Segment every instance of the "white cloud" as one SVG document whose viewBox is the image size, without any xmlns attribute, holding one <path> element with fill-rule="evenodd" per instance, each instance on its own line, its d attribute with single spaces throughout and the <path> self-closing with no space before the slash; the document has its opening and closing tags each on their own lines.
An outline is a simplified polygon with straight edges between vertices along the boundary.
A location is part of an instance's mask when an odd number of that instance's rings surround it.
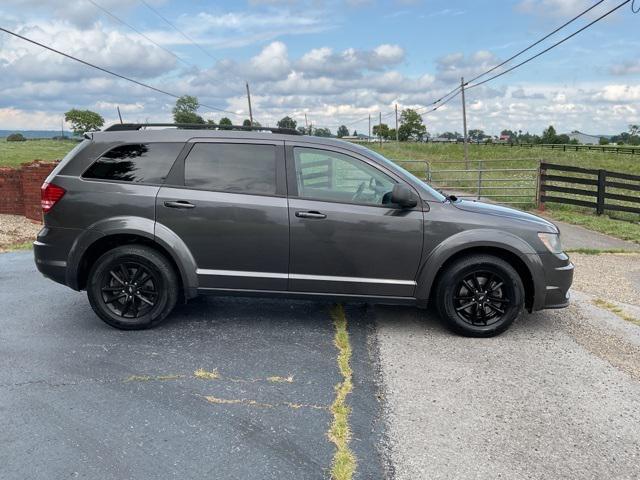
<svg viewBox="0 0 640 480">
<path fill-rule="evenodd" d="M 517 6 L 518 10 L 524 13 L 531 13 L 539 15 L 558 16 L 565 17 L 575 15 L 591 6 L 594 2 L 590 0 L 522 0 Z"/>
<path fill-rule="evenodd" d="M 609 102 L 636 102 L 640 100 L 640 85 L 626 85 L 618 84 L 616 85 L 607 85 L 594 95 L 594 98 L 598 100 L 603 100 Z"/>
<path fill-rule="evenodd" d="M 404 51 L 399 45 L 382 44 L 371 50 L 359 50 L 352 48 L 347 49 L 335 54 L 332 49 L 325 47 L 313 49 L 303 55 L 296 64 L 297 68 L 304 72 L 308 76 L 320 76 L 329 75 L 343 78 L 361 74 L 367 70 L 380 71 L 399 63 L 404 59 Z"/>
<path fill-rule="evenodd" d="M 176 60 L 166 52 L 133 35 L 125 34 L 115 30 L 109 30 L 99 23 L 94 24 L 90 28 L 82 30 L 65 23 L 56 21 L 47 23 L 28 24 L 18 28 L 18 33 L 64 52 L 100 66 L 130 75 L 150 78 L 169 72 L 174 68 Z M 14 37 L 5 37 L 0 52 L 0 75 L 9 76 L 16 81 L 25 80 L 68 80 L 105 75 L 95 70 Z"/>
<path fill-rule="evenodd" d="M 289 61 L 287 48 L 285 44 L 281 42 L 273 42 L 265 47 L 261 52 L 250 60 L 249 66 L 252 76 L 265 79 L 277 79 L 287 75 L 290 72 L 291 66 Z"/>
<path fill-rule="evenodd" d="M 62 118 L 61 114 L 57 115 L 50 112 L 40 111 L 26 111 L 11 107 L 0 108 L 0 128 L 5 129 L 25 130 L 28 129 L 45 129 L 52 128 L 59 129 Z"/>
</svg>

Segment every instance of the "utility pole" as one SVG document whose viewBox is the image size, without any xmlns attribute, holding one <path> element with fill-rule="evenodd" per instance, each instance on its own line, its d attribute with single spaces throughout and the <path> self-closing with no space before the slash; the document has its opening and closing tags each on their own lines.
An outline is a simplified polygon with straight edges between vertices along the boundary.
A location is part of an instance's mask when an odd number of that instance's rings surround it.
<svg viewBox="0 0 640 480">
<path fill-rule="evenodd" d="M 64 138 L 64 119 L 65 118 L 61 119 L 61 140 L 65 139 Z"/>
<path fill-rule="evenodd" d="M 368 142 L 371 142 L 371 114 L 369 114 L 368 123 Z"/>
<path fill-rule="evenodd" d="M 395 125 L 396 139 L 396 143 L 399 143 L 399 139 L 398 122 L 398 107 L 396 102 L 395 107 Z"/>
<path fill-rule="evenodd" d="M 307 115 L 305 112 L 304 116 L 305 120 L 305 130 L 307 133 L 308 134 L 310 133 L 308 127 Z"/>
<path fill-rule="evenodd" d="M 467 171 L 469 168 L 468 152 L 467 131 L 466 108 L 465 97 L 465 84 L 464 79 L 465 78 L 461 77 L 461 88 L 462 100 L 463 122 L 463 133 L 464 153 L 465 167 Z"/>
<path fill-rule="evenodd" d="M 250 119 L 250 123 L 253 128 L 254 122 L 253 123 L 252 109 L 251 102 L 250 91 L 248 82 L 246 82 L 246 87 L 248 103 L 249 113 Z"/>
<path fill-rule="evenodd" d="M 117 109 L 118 114 L 120 121 L 120 123 L 123 124 L 123 122 L 121 114 L 119 107 L 119 106 L 118 104 Z"/>
<path fill-rule="evenodd" d="M 379 135 L 380 147 L 382 147 L 382 138 L 381 129 L 382 121 L 381 112 L 379 112 Z"/>
</svg>

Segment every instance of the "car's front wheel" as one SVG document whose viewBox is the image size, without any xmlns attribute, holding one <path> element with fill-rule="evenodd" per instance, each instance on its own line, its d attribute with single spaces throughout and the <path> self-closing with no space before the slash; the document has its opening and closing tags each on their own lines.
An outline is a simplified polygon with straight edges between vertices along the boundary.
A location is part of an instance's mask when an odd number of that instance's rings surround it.
<svg viewBox="0 0 640 480">
<path fill-rule="evenodd" d="M 517 271 L 507 262 L 500 258 L 488 255 L 472 255 L 458 260 L 448 266 L 439 279 L 436 294 L 436 302 L 441 318 L 450 329 L 462 335 L 476 337 L 488 337 L 498 335 L 507 329 L 523 311 L 525 295 L 522 281 Z"/>
<path fill-rule="evenodd" d="M 90 270 L 87 285 L 88 298 L 95 313 L 108 324 L 116 328 L 130 330 L 150 328 L 164 320 L 174 307 L 178 296 L 178 282 L 173 266 L 163 255 L 151 248 L 141 245 L 127 245 L 115 248 L 105 253 L 98 259 Z"/>
</svg>

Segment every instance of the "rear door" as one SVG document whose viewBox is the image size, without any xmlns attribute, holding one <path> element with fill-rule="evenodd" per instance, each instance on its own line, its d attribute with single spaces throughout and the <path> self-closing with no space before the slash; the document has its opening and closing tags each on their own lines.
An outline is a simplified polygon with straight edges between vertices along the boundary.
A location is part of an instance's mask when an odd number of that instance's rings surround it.
<svg viewBox="0 0 640 480">
<path fill-rule="evenodd" d="M 169 179 L 171 185 L 163 186 L 158 193 L 156 205 L 158 222 L 176 233 L 187 245 L 196 261 L 200 288 L 266 290 L 287 290 L 289 244 L 289 231 L 283 141 L 224 139 L 194 139 L 187 155 L 174 166 Z"/>
<path fill-rule="evenodd" d="M 423 240 L 423 213 L 419 205 L 412 209 L 402 209 L 390 204 L 390 193 L 399 179 L 370 160 L 351 151 L 302 143 L 289 145 L 287 141 L 287 160 L 291 233 L 290 238 L 290 290 L 308 292 L 409 297 L 414 295 L 416 273 L 420 263 Z"/>
</svg>

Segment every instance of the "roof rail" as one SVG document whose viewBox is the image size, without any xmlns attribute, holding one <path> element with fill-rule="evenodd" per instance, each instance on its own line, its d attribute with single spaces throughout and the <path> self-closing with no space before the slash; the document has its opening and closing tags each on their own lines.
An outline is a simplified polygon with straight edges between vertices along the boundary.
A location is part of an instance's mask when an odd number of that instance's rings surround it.
<svg viewBox="0 0 640 480">
<path fill-rule="evenodd" d="M 116 123 L 104 129 L 103 131 L 130 131 L 144 129 L 148 127 L 172 127 L 180 129 L 207 130 L 233 130 L 256 131 L 268 131 L 274 133 L 296 135 L 300 135 L 300 133 L 294 129 L 274 127 L 234 125 L 229 126 L 225 125 L 181 123 Z"/>
</svg>

